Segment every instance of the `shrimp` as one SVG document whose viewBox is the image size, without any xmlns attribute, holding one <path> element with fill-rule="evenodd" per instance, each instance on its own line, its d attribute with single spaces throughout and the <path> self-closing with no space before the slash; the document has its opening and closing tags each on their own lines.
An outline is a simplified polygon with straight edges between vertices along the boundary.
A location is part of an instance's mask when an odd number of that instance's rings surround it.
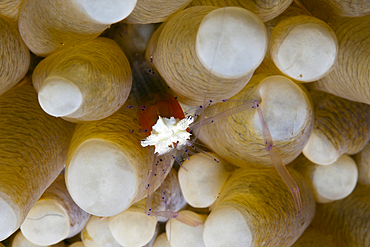
<svg viewBox="0 0 370 247">
<path fill-rule="evenodd" d="M 166 211 L 153 212 L 151 206 L 155 189 L 161 185 L 174 164 L 177 156 L 177 152 L 192 144 L 188 141 L 190 137 L 189 125 L 195 120 L 190 116 L 186 117 L 180 105 L 166 85 L 162 78 L 154 73 L 151 64 L 145 60 L 143 56 L 139 53 L 125 30 L 127 28 L 126 23 L 112 27 L 113 31 L 109 34 L 119 34 L 120 37 L 114 37 L 114 39 L 125 53 L 130 63 L 132 69 L 134 86 L 130 95 L 130 100 L 132 104 L 127 108 L 137 108 L 137 116 L 143 132 L 146 134 L 147 138 L 141 142 L 143 147 L 153 145 L 155 146 L 155 155 L 148 175 L 144 183 L 147 191 L 146 214 L 150 216 L 161 216 L 171 218 L 175 218 L 184 223 L 194 226 L 202 224 L 176 212 Z M 166 204 L 164 196 L 163 198 L 165 204 Z"/>
<path fill-rule="evenodd" d="M 165 84 L 164 80 L 153 71 L 152 64 L 146 61 L 141 54 L 139 54 L 125 31 L 123 33 L 125 37 L 121 39 L 123 42 L 123 49 L 130 62 L 132 68 L 134 84 L 130 97 L 130 99 L 137 107 L 138 120 L 146 137 L 141 143 L 143 147 L 150 146 L 155 146 L 155 156 L 151 168 L 145 182 L 145 187 L 147 191 L 146 214 L 150 216 L 159 216 L 171 218 L 175 218 L 184 223 L 196 227 L 202 223 L 172 211 L 152 211 L 152 207 L 153 193 L 163 182 L 173 165 L 179 152 L 190 153 L 189 146 L 201 152 L 201 149 L 195 148 L 194 143 L 197 138 L 190 139 L 191 133 L 196 130 L 200 131 L 201 127 L 231 115 L 250 109 L 256 109 L 260 120 L 265 148 L 268 152 L 271 160 L 276 169 L 290 191 L 294 200 L 297 212 L 297 216 L 301 218 L 302 205 L 299 188 L 285 167 L 278 152 L 274 146 L 270 132 L 267 126 L 261 109 L 258 101 L 245 102 L 228 110 L 211 117 L 205 118 L 202 114 L 207 107 L 215 102 L 205 102 L 200 108 L 200 120 L 195 123 L 193 115 L 186 117 L 175 97 Z M 207 95 L 207 88 L 204 94 Z M 229 101 L 225 98 L 224 102 Z"/>
</svg>

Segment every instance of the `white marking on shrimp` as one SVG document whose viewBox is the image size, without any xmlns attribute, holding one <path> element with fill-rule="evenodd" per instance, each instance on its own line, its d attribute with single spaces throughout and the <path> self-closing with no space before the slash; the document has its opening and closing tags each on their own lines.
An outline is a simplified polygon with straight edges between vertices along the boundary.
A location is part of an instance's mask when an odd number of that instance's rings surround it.
<svg viewBox="0 0 370 247">
<path fill-rule="evenodd" d="M 169 119 L 165 117 L 159 117 L 156 124 L 152 127 L 153 129 L 150 136 L 140 142 L 143 147 L 150 146 L 155 146 L 155 153 L 158 153 L 158 155 L 162 155 L 168 153 L 172 149 L 176 147 L 178 150 L 182 150 L 186 146 L 187 142 L 190 138 L 191 134 L 187 130 L 189 126 L 194 120 L 194 118 L 190 116 L 180 120 L 173 117 Z"/>
</svg>

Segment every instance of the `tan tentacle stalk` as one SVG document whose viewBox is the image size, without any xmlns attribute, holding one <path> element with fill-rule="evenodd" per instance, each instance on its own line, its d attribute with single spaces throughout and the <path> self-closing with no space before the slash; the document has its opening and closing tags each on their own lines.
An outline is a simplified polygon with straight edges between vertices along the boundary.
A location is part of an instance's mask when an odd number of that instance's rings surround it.
<svg viewBox="0 0 370 247">
<path fill-rule="evenodd" d="M 0 16 L 15 27 L 19 26 L 17 25 L 19 14 L 20 8 L 23 0 L 2 0 L 0 3 Z"/>
<path fill-rule="evenodd" d="M 323 78 L 314 83 L 314 88 L 318 90 L 324 91 L 349 100 L 370 104 L 370 88 L 368 79 L 370 76 L 370 60 L 368 59 L 370 55 L 370 29 L 368 28 L 370 24 L 370 16 L 364 16 L 366 17 L 350 18 L 336 18 L 330 21 L 330 24 L 337 36 L 339 44 L 338 61 L 334 67 L 333 71 Z"/>
<path fill-rule="evenodd" d="M 15 233 L 8 239 L 6 241 L 11 244 L 5 246 L 16 247 L 65 247 L 65 245 L 63 241 L 53 245 L 46 245 L 40 246 L 42 245 L 37 245 L 33 243 L 26 238 L 24 236 L 20 230 Z M 0 246 L 3 247 L 1 244 L 0 242 Z"/>
<path fill-rule="evenodd" d="M 298 0 L 299 3 L 316 16 L 325 21 L 329 20 L 331 16 L 355 17 L 359 17 L 364 16 L 370 14 L 370 2 L 366 0 L 353 0 L 349 1 L 335 0 Z"/>
<path fill-rule="evenodd" d="M 127 98 L 131 89 L 132 79 L 131 69 L 128 61 L 125 55 L 115 42 L 106 38 L 98 38 L 94 40 L 68 49 L 57 52 L 49 56 L 40 62 L 33 73 L 33 83 L 38 95 L 40 106 L 49 114 L 73 122 L 99 120 L 107 117 L 115 112 L 123 105 Z"/>
<path fill-rule="evenodd" d="M 298 6 L 297 6 L 294 1 L 283 13 L 271 20 L 264 23 L 266 27 L 269 39 L 270 40 L 273 29 L 282 21 L 288 18 L 294 17 L 300 15 L 311 15 L 308 11 L 303 9 Z M 284 75 L 276 66 L 271 57 L 270 48 L 271 47 L 268 47 L 268 49 L 265 57 L 263 61 L 260 66 L 256 69 L 255 73 L 263 73 L 271 75 Z M 270 43 L 269 41 L 269 46 L 270 46 L 271 41 Z"/>
<path fill-rule="evenodd" d="M 199 225 L 195 227 L 190 226 L 183 223 L 175 219 L 169 219 L 166 224 L 166 232 L 167 238 L 173 247 L 185 247 L 189 246 L 200 247 L 205 247 L 202 236 L 203 225 Z M 204 223 L 207 217 L 207 215 L 198 214 L 194 212 L 187 210 L 183 210 L 178 213 L 195 220 L 201 223 Z"/>
<path fill-rule="evenodd" d="M 301 174 L 309 185 L 314 195 L 316 203 L 327 203 L 345 198 L 353 191 L 357 183 L 358 177 L 358 171 L 355 161 L 349 156 L 343 155 L 336 161 L 333 164 L 324 166 L 313 163 L 302 155 L 301 155 L 295 160 L 289 164 Z"/>
<path fill-rule="evenodd" d="M 258 16 L 264 22 L 268 21 L 274 18 L 283 12 L 285 9 L 289 7 L 293 0 L 280 0 L 276 1 L 256 0 L 242 0 L 244 1 L 236 0 L 193 0 L 189 5 L 189 7 L 194 6 L 204 5 L 222 7 L 229 6 L 233 6 L 242 7 L 252 12 Z"/>
<path fill-rule="evenodd" d="M 242 104 L 242 103 L 257 100 L 260 104 L 267 126 L 271 134 L 274 144 L 280 155 L 284 164 L 287 164 L 295 159 L 299 155 L 306 144 L 313 128 L 313 108 L 309 98 L 305 91 L 299 86 L 286 77 L 280 76 L 272 76 L 268 77 L 260 74 L 254 76 L 245 88 L 239 93 L 230 99 L 229 102 L 216 104 L 207 108 L 203 114 L 204 118 L 215 116 L 217 114 Z M 194 131 L 201 141 L 211 148 L 217 154 L 229 162 L 237 166 L 249 166 L 262 165 L 273 166 L 268 153 L 265 148 L 260 121 L 257 110 L 253 108 L 249 108 L 237 114 L 233 114 L 231 110 L 228 117 L 223 118 L 201 127 L 200 131 L 196 129 Z"/>
<path fill-rule="evenodd" d="M 46 56 L 56 51 L 71 47 L 92 40 L 98 36 L 113 23 L 120 21 L 129 15 L 135 6 L 136 0 L 91 1 L 81 0 L 51 1 L 47 0 L 24 0 L 19 15 L 19 29 L 22 37 L 26 44 L 32 52 L 39 56 Z"/>
<path fill-rule="evenodd" d="M 44 113 L 37 103 L 37 95 L 32 86 L 24 85 L 12 89 L 1 95 L 0 100 L 0 165 L 1 169 L 0 178 L 0 223 L 0 241 L 11 235 L 21 225 L 29 211 L 46 189 L 55 179 L 62 170 L 66 161 L 68 147 L 75 127 L 76 126 L 63 120 L 52 117 Z"/>
<path fill-rule="evenodd" d="M 222 246 L 243 246 L 247 247 L 252 246 L 289 246 L 297 240 L 310 223 L 315 213 L 315 205 L 314 198 L 309 186 L 300 174 L 293 169 L 289 169 L 290 173 L 299 186 L 302 199 L 302 214 L 301 219 L 297 217 L 296 210 L 293 198 L 278 174 L 274 168 L 262 168 L 258 169 L 237 169 L 226 183 L 221 193 L 205 223 L 203 233 L 203 239 L 206 246 L 211 246 L 215 247 Z"/>
<path fill-rule="evenodd" d="M 359 183 L 351 194 L 345 199 L 326 204 L 317 204 L 315 217 L 312 223 L 313 226 L 323 233 L 332 236 L 337 247 L 358 247 L 369 246 L 370 242 L 369 221 L 370 223 L 370 187 L 363 185 Z"/>
<path fill-rule="evenodd" d="M 145 58 L 148 62 L 152 62 L 153 67 L 154 65 L 154 63 L 152 61 L 153 58 L 154 60 L 154 55 L 156 50 L 159 37 L 166 23 L 167 22 L 164 22 L 157 28 L 151 37 L 148 44 L 147 45 L 145 54 Z"/>
<path fill-rule="evenodd" d="M 347 154 L 351 155 L 357 153 L 363 149 L 370 138 L 370 105 L 359 103 L 351 101 L 322 92 L 313 90 L 310 93 L 313 99 L 315 115 L 315 120 L 314 129 L 308 141 L 307 145 L 303 148 L 303 153 L 308 159 L 317 164 L 326 165 L 331 164 L 337 160 L 343 154 Z"/>
<path fill-rule="evenodd" d="M 24 77 L 27 72 L 28 68 L 30 64 L 30 53 L 28 49 L 20 36 L 18 31 L 0 16 L 0 45 L 1 43 L 0 52 L 0 95 L 11 88 L 16 84 Z"/>
<path fill-rule="evenodd" d="M 109 228 L 117 242 L 124 246 L 144 246 L 151 240 L 155 233 L 157 221 L 164 222 L 168 220 L 167 218 L 149 216 L 145 213 L 146 199 L 143 199 L 131 206 L 130 208 L 119 214 L 109 218 Z M 173 168 L 170 173 L 163 182 L 162 186 L 155 191 L 153 197 L 153 201 L 152 212 L 163 211 L 167 211 L 166 207 L 171 211 L 177 212 L 187 204 L 182 194 L 181 189 L 177 177 L 177 173 Z M 165 206 L 164 200 L 166 200 L 166 204 Z"/>
<path fill-rule="evenodd" d="M 314 17 L 309 16 L 299 15 L 281 21 L 273 30 L 270 39 L 269 52 L 273 61 L 283 74 L 291 78 L 301 82 L 311 82 L 322 78 L 332 70 L 337 59 L 338 49 L 338 42 L 335 34 L 328 24 Z"/>
<path fill-rule="evenodd" d="M 282 21 L 288 18 L 294 17 L 299 15 L 312 16 L 312 15 L 310 12 L 296 4 L 295 0 L 284 12 L 272 19 L 264 23 L 266 26 L 268 33 L 268 34 L 270 38 L 273 28 L 274 28 Z"/>
<path fill-rule="evenodd" d="M 86 247 L 108 246 L 113 247 L 122 247 L 114 238 L 110 230 L 109 229 L 109 218 L 98 217 L 96 216 L 91 216 L 85 227 L 81 232 L 81 238 L 84 245 Z"/>
<path fill-rule="evenodd" d="M 262 61 L 267 49 L 267 36 L 265 27 L 258 17 L 246 9 L 234 7 L 222 8 L 217 9 L 209 6 L 199 6 L 193 8 L 189 8 L 177 14 L 167 21 L 159 36 L 154 55 L 154 65 L 169 86 L 178 97 L 179 101 L 190 106 L 198 106 L 204 104 L 204 95 L 207 90 L 207 98 L 216 101 L 231 97 L 241 90 L 249 80 L 254 71 Z M 233 39 L 230 40 L 229 36 L 233 34 Z"/>
<path fill-rule="evenodd" d="M 358 174 L 359 172 L 358 182 L 359 182 L 365 185 L 370 186 L 370 143 L 367 143 L 367 144 L 364 149 L 353 157 L 358 167 Z"/>
<path fill-rule="evenodd" d="M 57 179 L 52 184 L 44 193 L 32 208 L 21 226 L 21 230 L 24 236 L 33 243 L 40 245 L 48 245 L 55 244 L 67 238 L 73 237 L 83 229 L 89 219 L 90 215 L 78 207 L 74 202 L 68 192 L 65 184 L 64 175 L 59 175 Z"/>
<path fill-rule="evenodd" d="M 154 152 L 152 148 L 144 148 L 140 145 L 140 141 L 145 137 L 145 133 L 139 132 L 140 126 L 137 120 L 136 109 L 131 109 L 123 108 L 108 118 L 99 121 L 83 123 L 78 125 L 74 134 L 69 151 L 65 174 L 67 187 L 74 201 L 85 211 L 95 215 L 104 216 L 110 216 L 115 215 L 130 207 L 134 203 L 144 198 L 146 192 L 144 183 L 153 161 Z"/>
<path fill-rule="evenodd" d="M 124 20 L 126 23 L 137 24 L 145 24 L 162 22 L 169 18 L 172 14 L 185 8 L 192 0 L 137 0 L 137 3 L 134 9 L 128 17 Z"/>
<path fill-rule="evenodd" d="M 155 230 L 155 232 L 152 239 L 145 245 L 142 247 L 153 247 L 155 241 L 157 237 L 158 236 L 161 229 L 160 230 L 160 226 L 158 223 Z"/>
<path fill-rule="evenodd" d="M 52 247 L 65 247 L 65 245 L 64 241 L 62 241 L 56 244 L 52 245 Z"/>
<path fill-rule="evenodd" d="M 85 246 L 82 241 L 77 241 L 72 244 L 68 246 L 70 247 L 85 247 Z"/>
<path fill-rule="evenodd" d="M 145 198 L 133 205 L 128 209 L 121 213 L 112 217 L 109 217 L 109 228 L 114 238 L 120 245 L 125 246 L 143 246 L 149 242 L 152 238 L 155 232 L 157 221 L 156 217 L 152 216 L 148 216 L 145 212 Z"/>
<path fill-rule="evenodd" d="M 170 247 L 170 245 L 168 241 L 166 233 L 164 232 L 165 233 L 161 233 L 156 239 L 154 243 L 153 247 Z"/>
<path fill-rule="evenodd" d="M 40 245 L 35 244 L 30 241 L 26 238 L 24 236 L 21 231 L 19 231 L 15 234 L 14 239 L 12 235 L 11 239 L 12 237 L 13 239 L 10 246 L 13 247 L 40 247 Z M 44 247 L 51 247 L 51 245 L 48 245 Z"/>
<path fill-rule="evenodd" d="M 301 236 L 291 247 L 311 247 L 315 246 L 326 247 L 336 247 L 336 246 L 333 240 L 332 236 L 324 234 L 311 226 L 309 226 L 304 232 Z"/>
<path fill-rule="evenodd" d="M 142 53 L 144 55 L 151 37 L 156 30 L 156 25 L 154 24 L 147 24 L 143 25 L 139 24 L 133 24 L 131 25 L 127 25 L 127 31 L 128 35 L 131 39 L 138 51 Z"/>
<path fill-rule="evenodd" d="M 189 160 L 185 160 L 179 170 L 179 180 L 182 192 L 188 204 L 197 208 L 205 208 L 211 206 L 217 198 L 223 186 L 230 174 L 230 166 L 223 161 L 218 162 L 218 163 L 211 158 L 201 154 L 191 156 Z"/>
</svg>

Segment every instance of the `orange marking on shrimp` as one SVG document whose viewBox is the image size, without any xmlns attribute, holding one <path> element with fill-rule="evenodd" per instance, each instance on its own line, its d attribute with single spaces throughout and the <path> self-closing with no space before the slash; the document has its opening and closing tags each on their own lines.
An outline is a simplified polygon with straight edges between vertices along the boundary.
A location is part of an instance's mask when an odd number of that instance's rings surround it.
<svg viewBox="0 0 370 247">
<path fill-rule="evenodd" d="M 166 92 L 161 94 L 155 94 L 153 99 L 151 102 L 153 103 L 146 103 L 144 108 L 138 109 L 138 116 L 139 122 L 142 128 L 148 130 L 146 133 L 146 136 L 149 136 L 152 130 L 152 127 L 157 123 L 159 116 L 169 118 L 173 117 L 177 119 L 184 119 L 185 117 L 184 113 L 176 98 L 169 93 Z"/>
</svg>

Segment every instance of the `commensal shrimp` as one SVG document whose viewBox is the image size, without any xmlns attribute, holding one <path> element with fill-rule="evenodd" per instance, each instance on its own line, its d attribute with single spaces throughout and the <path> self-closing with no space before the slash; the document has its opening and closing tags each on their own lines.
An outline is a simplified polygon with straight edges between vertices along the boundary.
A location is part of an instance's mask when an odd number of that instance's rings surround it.
<svg viewBox="0 0 370 247">
<path fill-rule="evenodd" d="M 166 85 L 162 78 L 158 76 L 152 71 L 152 67 L 137 50 L 126 31 L 126 25 L 122 24 L 112 28 L 120 29 L 115 32 L 120 34 L 120 37 L 114 37 L 114 39 L 120 46 L 125 53 L 131 65 L 133 76 L 133 87 L 130 96 L 131 103 L 136 106 L 138 119 L 143 131 L 148 138 L 142 141 L 142 146 L 153 145 L 152 142 L 156 142 L 155 149 L 155 155 L 152 163 L 152 167 L 145 182 L 145 186 L 148 192 L 146 207 L 146 214 L 152 216 L 160 216 L 170 218 L 174 218 L 186 224 L 193 226 L 199 225 L 200 223 L 184 215 L 178 214 L 177 212 L 165 211 L 153 212 L 151 206 L 155 189 L 159 187 L 163 182 L 165 178 L 170 171 L 175 160 L 177 151 L 181 150 L 187 145 L 190 137 L 189 126 L 193 121 L 193 116 L 186 117 L 181 107 L 176 99 Z M 166 205 L 165 194 L 162 198 Z M 129 106 L 129 108 L 134 108 L 134 106 Z"/>
<path fill-rule="evenodd" d="M 272 162 L 292 194 L 295 204 L 298 217 L 301 217 L 302 205 L 299 188 L 285 167 L 277 150 L 274 146 L 270 132 L 267 126 L 258 101 L 244 102 L 237 106 L 211 117 L 205 118 L 201 116 L 199 122 L 193 123 L 194 119 L 192 116 L 186 117 L 179 104 L 166 85 L 163 79 L 153 72 L 152 65 L 143 58 L 136 50 L 130 39 L 125 31 L 123 31 L 122 44 L 121 46 L 128 58 L 132 67 L 133 75 L 133 87 L 130 98 L 133 103 L 138 106 L 138 118 L 141 126 L 147 137 L 142 142 L 143 147 L 151 145 L 155 147 L 155 157 L 152 164 L 152 168 L 146 180 L 145 185 L 148 192 L 147 197 L 146 210 L 146 214 L 152 216 L 161 216 L 169 218 L 175 218 L 180 221 L 191 226 L 196 226 L 201 223 L 175 212 L 167 211 L 154 212 L 151 208 L 154 190 L 161 184 L 168 173 L 171 169 L 177 155 L 178 151 L 188 152 L 188 146 L 194 147 L 194 139 L 190 140 L 191 132 L 207 124 L 211 124 L 215 121 L 246 110 L 256 108 L 259 116 L 265 148 L 268 152 Z M 200 107 L 200 115 L 208 105 L 214 102 L 210 101 Z"/>
</svg>

